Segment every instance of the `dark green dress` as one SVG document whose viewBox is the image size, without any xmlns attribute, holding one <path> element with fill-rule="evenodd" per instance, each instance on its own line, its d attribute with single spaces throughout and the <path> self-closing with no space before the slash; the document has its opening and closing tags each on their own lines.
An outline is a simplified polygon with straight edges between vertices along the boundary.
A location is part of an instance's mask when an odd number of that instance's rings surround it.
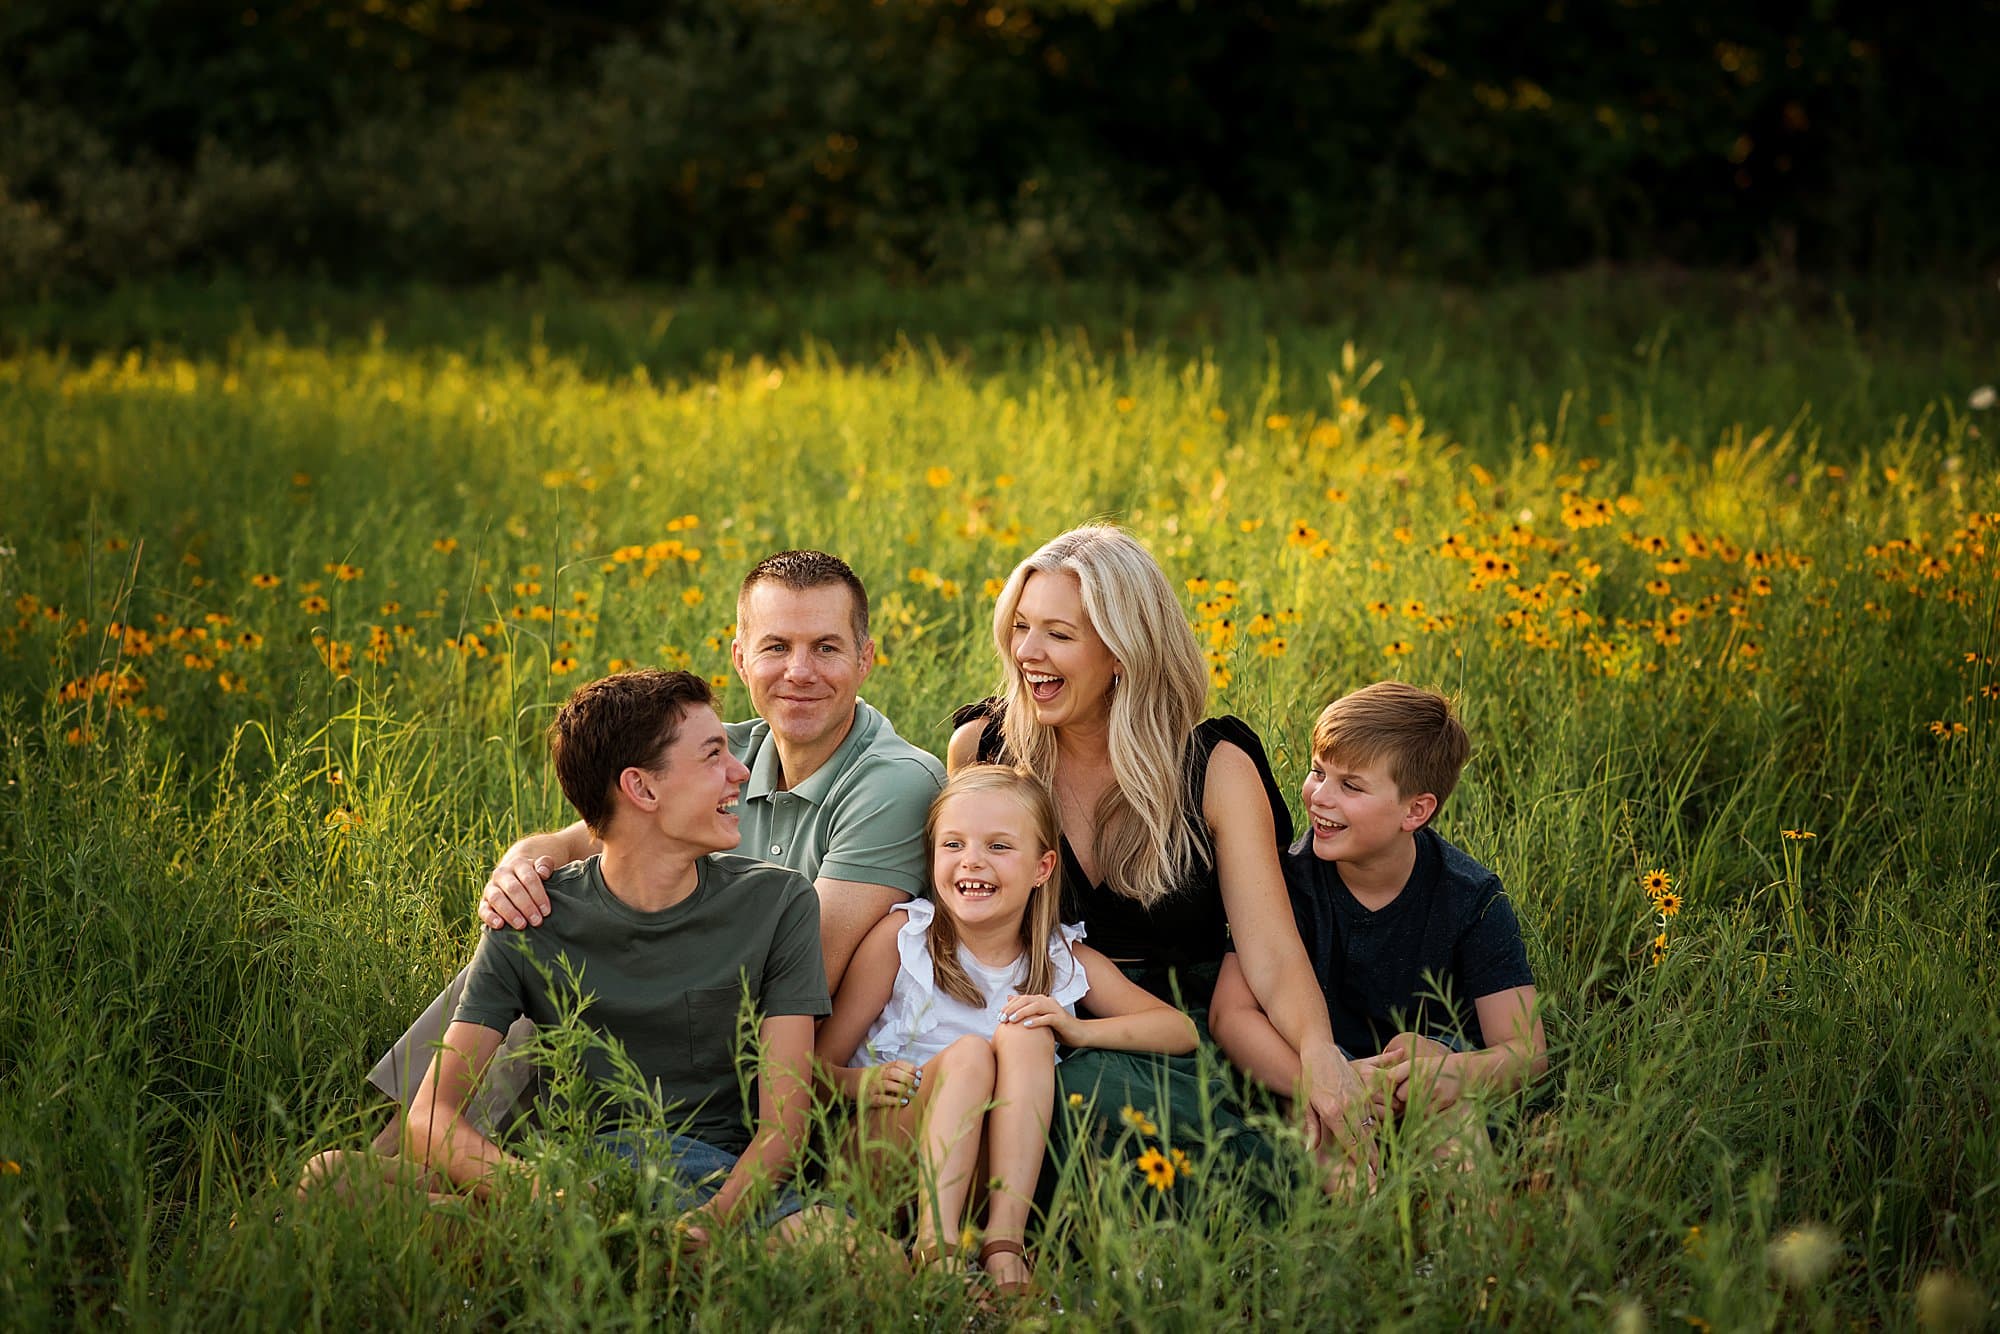
<svg viewBox="0 0 2000 1334">
<path fill-rule="evenodd" d="M 1174 1057 L 1096 1049 L 1067 1050 L 1058 1069 L 1058 1103 L 1052 1123 L 1052 1164 L 1065 1164 L 1072 1135 L 1091 1138 L 1105 1152 L 1137 1158 L 1155 1146 L 1167 1155 L 1179 1148 L 1198 1171 L 1235 1173 L 1260 1190 L 1273 1159 L 1271 1145 L 1247 1123 L 1236 1082 L 1225 1074 L 1229 1063 L 1208 1041 L 1207 1014 L 1221 960 L 1231 947 L 1226 911 L 1214 865 L 1212 838 L 1202 811 L 1208 765 L 1217 744 L 1226 741 L 1244 751 L 1258 768 L 1281 848 L 1291 840 L 1292 822 L 1258 736 L 1244 721 L 1228 715 L 1202 721 L 1189 739 L 1184 764 L 1189 814 L 1201 856 L 1185 880 L 1150 907 L 1087 879 L 1066 838 L 1061 841 L 1064 921 L 1084 923 L 1088 944 L 1115 961 L 1141 986 L 1194 1016 L 1204 1045 L 1199 1056 Z M 984 718 L 977 758 L 982 762 L 1007 762 L 1000 722 L 1003 702 L 988 699 L 957 710 L 953 726 Z"/>
</svg>

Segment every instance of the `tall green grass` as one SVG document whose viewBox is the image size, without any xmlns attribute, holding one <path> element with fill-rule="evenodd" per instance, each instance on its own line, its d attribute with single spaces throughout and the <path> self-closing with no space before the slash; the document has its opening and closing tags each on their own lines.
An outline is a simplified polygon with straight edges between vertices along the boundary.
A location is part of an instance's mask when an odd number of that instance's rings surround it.
<svg viewBox="0 0 2000 1334">
<path fill-rule="evenodd" d="M 0 373 L 0 733 L 0 1165 L 0 1262 L 0 1302 L 15 1323 L 592 1323 L 949 1324 L 974 1311 L 964 1290 L 829 1247 L 772 1260 L 744 1241 L 704 1268 L 677 1260 L 645 1207 L 613 1197 L 463 1215 L 295 1204 L 288 1192 L 306 1155 L 373 1133 L 362 1074 L 470 947 L 472 897 L 509 837 L 565 818 L 541 753 L 540 726 L 570 687 L 625 660 L 724 673 L 735 578 L 764 551 L 804 543 L 847 555 L 874 590 L 883 665 L 864 692 L 918 742 L 941 750 L 949 709 L 994 682 L 987 583 L 1060 528 L 1105 514 L 1130 524 L 1182 584 L 1228 709 L 1260 728 L 1289 787 L 1319 704 L 1381 674 L 1456 691 L 1479 749 L 1441 828 L 1506 878 L 1547 1005 L 1553 1068 L 1470 1181 L 1405 1167 L 1372 1199 L 1334 1204 L 1303 1190 L 1273 1219 L 1209 1171 L 1154 1196 L 1121 1154 L 1066 1162 L 1042 1272 L 1068 1319 L 1085 1325 L 1404 1324 L 1904 1325 L 1963 1296 L 1977 1319 L 2000 1287 L 1996 924 L 1995 619 L 2000 505 L 1989 426 L 1959 406 L 1992 351 L 1993 318 L 1968 296 L 1756 292 L 1718 280 L 1588 278 L 1473 293 L 1332 279 L 1166 291 L 733 294 L 140 291 L 87 307 L 20 311 Z M 1640 885 L 1657 868 L 1684 901 L 1662 922 Z M 551 1171 L 581 1171 L 581 1144 L 557 1139 Z"/>
</svg>

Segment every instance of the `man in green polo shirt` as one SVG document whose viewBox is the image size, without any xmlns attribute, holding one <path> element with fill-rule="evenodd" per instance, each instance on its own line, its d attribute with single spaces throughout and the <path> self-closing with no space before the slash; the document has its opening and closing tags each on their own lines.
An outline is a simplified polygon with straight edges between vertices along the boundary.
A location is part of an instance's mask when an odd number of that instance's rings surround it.
<svg viewBox="0 0 2000 1334">
<path fill-rule="evenodd" d="M 817 551 L 786 551 L 765 558 L 748 573 L 740 587 L 733 660 L 759 717 L 727 726 L 730 750 L 752 770 L 740 804 L 741 853 L 770 860 L 811 878 L 819 898 L 822 953 L 830 988 L 836 988 L 855 946 L 895 904 L 927 890 L 928 857 L 921 841 L 925 815 L 944 778 L 937 759 L 900 737 L 884 716 L 857 697 L 874 661 L 866 590 L 846 562 Z M 479 912 L 487 927 L 538 926 L 552 910 L 543 882 L 558 868 L 592 854 L 599 844 L 580 821 L 563 830 L 524 837 L 506 851 L 488 883 Z M 462 972 L 370 1073 L 370 1082 L 398 1103 L 407 1103 L 464 985 Z M 491 1127 L 505 1123 L 522 1101 L 531 1072 L 504 1058 L 472 1110 L 475 1123 Z M 375 1141 L 378 1152 L 395 1153 L 401 1133 L 393 1123 Z M 503 1058 L 517 1048 L 532 1029 L 525 1021 L 507 1036 Z"/>
<path fill-rule="evenodd" d="M 542 932 L 488 934 L 474 956 L 462 998 L 407 1115 L 402 1155 L 427 1185 L 486 1195 L 498 1174 L 522 1164 L 470 1123 L 467 1102 L 510 1026 L 523 1015 L 547 1024 L 584 996 L 583 1023 L 618 1046 L 678 1130 L 647 1131 L 648 1114 L 607 1096 L 616 1068 L 611 1052 L 592 1047 L 584 1056 L 586 1109 L 615 1153 L 659 1167 L 692 1228 L 746 1221 L 745 1192 L 789 1177 L 811 1102 L 809 1061 L 813 1021 L 830 1010 L 818 944 L 817 897 L 800 874 L 746 857 L 722 855 L 739 844 L 738 795 L 749 770 L 731 753 L 707 683 L 689 672 L 634 671 L 582 686 L 561 709 L 551 730 L 551 751 L 563 792 L 601 842 L 601 852 L 561 868 L 547 886 L 563 909 Z M 761 1052 L 754 1132 L 735 1067 L 737 1016 L 746 999 L 757 1022 Z M 771 1223 L 800 1212 L 799 1198 L 786 1190 L 761 1215 Z"/>
</svg>

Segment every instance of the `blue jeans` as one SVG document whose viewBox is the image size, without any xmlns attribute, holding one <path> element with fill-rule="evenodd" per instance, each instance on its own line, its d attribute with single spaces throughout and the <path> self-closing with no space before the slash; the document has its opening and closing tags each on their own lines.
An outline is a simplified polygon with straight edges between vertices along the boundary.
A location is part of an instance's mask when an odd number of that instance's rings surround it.
<svg viewBox="0 0 2000 1334">
<path fill-rule="evenodd" d="M 741 1156 L 690 1136 L 622 1130 L 599 1135 L 599 1144 L 629 1164 L 637 1172 L 649 1163 L 661 1169 L 660 1193 L 651 1203 L 674 1212 L 683 1212 L 705 1203 L 716 1195 Z M 778 1190 L 749 1224 L 764 1230 L 804 1210 L 805 1204 L 789 1183 Z"/>
</svg>

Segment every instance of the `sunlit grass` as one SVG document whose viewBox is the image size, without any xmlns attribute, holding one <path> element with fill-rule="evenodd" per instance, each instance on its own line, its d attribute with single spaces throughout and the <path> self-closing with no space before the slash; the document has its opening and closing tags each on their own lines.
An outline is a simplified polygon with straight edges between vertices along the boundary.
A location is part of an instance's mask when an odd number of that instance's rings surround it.
<svg viewBox="0 0 2000 1334">
<path fill-rule="evenodd" d="M 717 677 L 732 715 L 748 707 L 726 672 L 735 579 L 766 550 L 819 544 L 851 559 L 872 588 L 883 662 L 865 690 L 917 742 L 941 750 L 950 708 L 992 687 L 992 582 L 1048 535 L 1099 515 L 1130 524 L 1175 579 L 1211 663 L 1216 706 L 1256 725 L 1290 787 L 1314 710 L 1339 691 L 1390 674 L 1459 695 L 1478 753 L 1441 826 L 1510 884 L 1549 1008 L 1553 1071 L 1491 1165 L 1465 1184 L 1404 1170 L 1372 1201 L 1334 1206 L 1302 1191 L 1282 1217 L 1260 1222 L 1227 1182 L 1135 1166 L 1150 1140 L 1069 1164 L 1042 1271 L 1071 1317 L 1095 1324 L 1609 1323 L 1629 1309 L 1660 1325 L 1913 1319 L 1919 1286 L 1997 1273 L 1994 930 L 2000 501 L 1991 445 L 1950 386 L 1902 400 L 1829 374 L 1765 416 L 1717 417 L 1716 405 L 1771 403 L 1760 371 L 1715 349 L 1794 341 L 1798 366 L 1868 369 L 1871 353 L 1850 327 L 1675 328 L 1709 376 L 1608 374 L 1582 317 L 1546 380 L 1510 379 L 1441 322 L 1428 340 L 1287 322 L 1245 339 L 1255 299 L 1234 289 L 1208 352 L 1177 339 L 1028 332 L 977 346 L 911 339 L 856 356 L 837 327 L 785 350 L 663 370 L 517 336 L 513 309 L 475 346 L 238 332 L 226 341 L 65 352 L 52 336 L 0 360 L 0 715 L 7 769 L 0 807 L 0 1298 L 24 1320 L 541 1322 L 880 1323 L 907 1306 L 943 1325 L 972 1310 L 965 1293 L 823 1252 L 773 1262 L 745 1244 L 698 1273 L 672 1258 L 641 1211 L 591 1206 L 444 1219 L 390 1207 L 355 1216 L 289 1204 L 287 1188 L 311 1150 L 367 1137 L 361 1073 L 468 949 L 471 897 L 508 837 L 564 818 L 539 742 L 548 712 L 576 683 L 628 663 L 671 663 Z"/>
</svg>

